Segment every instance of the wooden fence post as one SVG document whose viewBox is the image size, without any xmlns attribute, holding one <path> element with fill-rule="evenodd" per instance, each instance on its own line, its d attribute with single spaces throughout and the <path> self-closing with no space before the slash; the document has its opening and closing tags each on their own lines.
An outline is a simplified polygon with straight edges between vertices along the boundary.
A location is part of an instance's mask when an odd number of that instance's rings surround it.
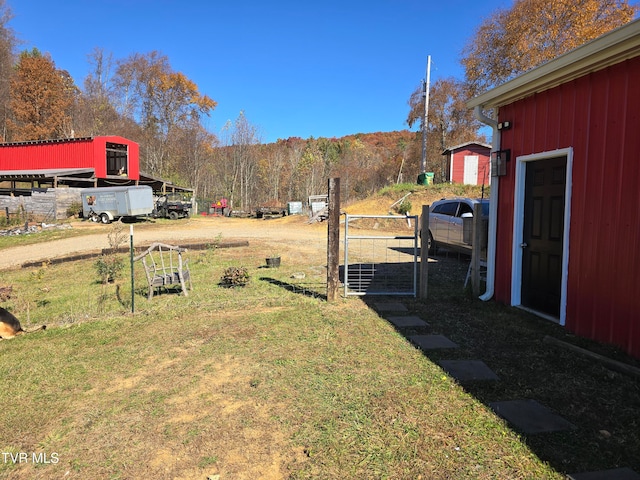
<svg viewBox="0 0 640 480">
<path fill-rule="evenodd" d="M 340 178 L 330 178 L 328 181 L 328 233 L 327 256 L 327 301 L 332 302 L 338 298 L 339 284 L 339 247 L 340 237 L 339 233 L 340 227 Z"/>
<path fill-rule="evenodd" d="M 420 264 L 419 293 L 419 298 L 423 300 L 427 298 L 428 284 L 428 258 L 429 250 L 428 246 L 429 236 L 429 205 L 423 205 L 420 221 L 421 243 L 420 252 L 421 259 Z"/>
</svg>

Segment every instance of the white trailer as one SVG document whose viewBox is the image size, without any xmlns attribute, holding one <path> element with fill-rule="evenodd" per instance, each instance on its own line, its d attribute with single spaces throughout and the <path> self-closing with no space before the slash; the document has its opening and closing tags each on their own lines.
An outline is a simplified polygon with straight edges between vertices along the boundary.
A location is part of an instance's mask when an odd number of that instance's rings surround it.
<svg viewBox="0 0 640 480">
<path fill-rule="evenodd" d="M 132 217 L 150 215 L 153 211 L 154 207 L 153 194 L 152 188 L 148 186 L 124 186 L 120 187 L 86 188 L 81 191 L 83 210 L 83 217 L 92 221 L 107 224 L 116 219 L 123 217 Z"/>
</svg>

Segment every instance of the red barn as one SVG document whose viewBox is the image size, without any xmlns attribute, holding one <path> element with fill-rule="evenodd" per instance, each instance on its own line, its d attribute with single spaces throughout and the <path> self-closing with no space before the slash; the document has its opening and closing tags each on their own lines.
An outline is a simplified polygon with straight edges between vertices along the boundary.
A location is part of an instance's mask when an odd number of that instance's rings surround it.
<svg viewBox="0 0 640 480">
<path fill-rule="evenodd" d="M 447 181 L 454 183 L 477 185 L 489 184 L 490 180 L 490 154 L 491 146 L 486 144 L 473 142 L 463 144 L 446 149 L 442 154 L 446 156 L 447 174 L 448 176 Z"/>
<path fill-rule="evenodd" d="M 49 179 L 57 177 L 89 177 L 96 186 L 100 181 L 110 180 L 119 184 L 140 181 L 139 148 L 137 143 L 118 136 L 95 137 L 0 144 L 0 175 L 5 179 L 16 181 L 39 181 L 39 179 Z"/>
<path fill-rule="evenodd" d="M 559 323 L 578 335 L 619 346 L 635 357 L 640 357 L 640 282 L 636 281 L 640 268 L 640 21 L 634 21 L 524 74 L 469 101 L 478 118 L 493 127 L 493 175 L 488 256 L 487 291 L 483 297 L 526 309 Z M 490 108 L 498 112 L 497 121 L 487 118 L 482 112 Z"/>
</svg>

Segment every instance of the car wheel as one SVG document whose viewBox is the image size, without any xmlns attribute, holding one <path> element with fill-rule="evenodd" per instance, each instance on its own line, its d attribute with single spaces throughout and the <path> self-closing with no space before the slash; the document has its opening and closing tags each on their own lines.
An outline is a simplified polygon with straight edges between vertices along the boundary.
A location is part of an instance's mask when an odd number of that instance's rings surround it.
<svg viewBox="0 0 640 480">
<path fill-rule="evenodd" d="M 436 253 L 436 245 L 433 239 L 431 232 L 429 232 L 428 243 L 428 253 L 433 255 L 434 254 Z"/>
</svg>

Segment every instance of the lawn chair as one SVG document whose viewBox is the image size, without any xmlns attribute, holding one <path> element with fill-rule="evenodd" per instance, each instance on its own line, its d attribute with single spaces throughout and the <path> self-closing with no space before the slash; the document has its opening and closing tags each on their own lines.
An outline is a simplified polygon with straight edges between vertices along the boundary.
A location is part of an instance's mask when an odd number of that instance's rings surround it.
<svg viewBox="0 0 640 480">
<path fill-rule="evenodd" d="M 187 282 L 190 290 L 192 289 L 191 278 L 187 260 L 183 261 L 182 254 L 186 249 L 178 246 L 174 246 L 161 243 L 153 243 L 147 250 L 134 258 L 135 261 L 141 260 L 144 266 L 149 289 L 148 296 L 149 301 L 153 297 L 155 290 L 165 289 L 180 286 L 182 293 L 188 297 Z"/>
</svg>

